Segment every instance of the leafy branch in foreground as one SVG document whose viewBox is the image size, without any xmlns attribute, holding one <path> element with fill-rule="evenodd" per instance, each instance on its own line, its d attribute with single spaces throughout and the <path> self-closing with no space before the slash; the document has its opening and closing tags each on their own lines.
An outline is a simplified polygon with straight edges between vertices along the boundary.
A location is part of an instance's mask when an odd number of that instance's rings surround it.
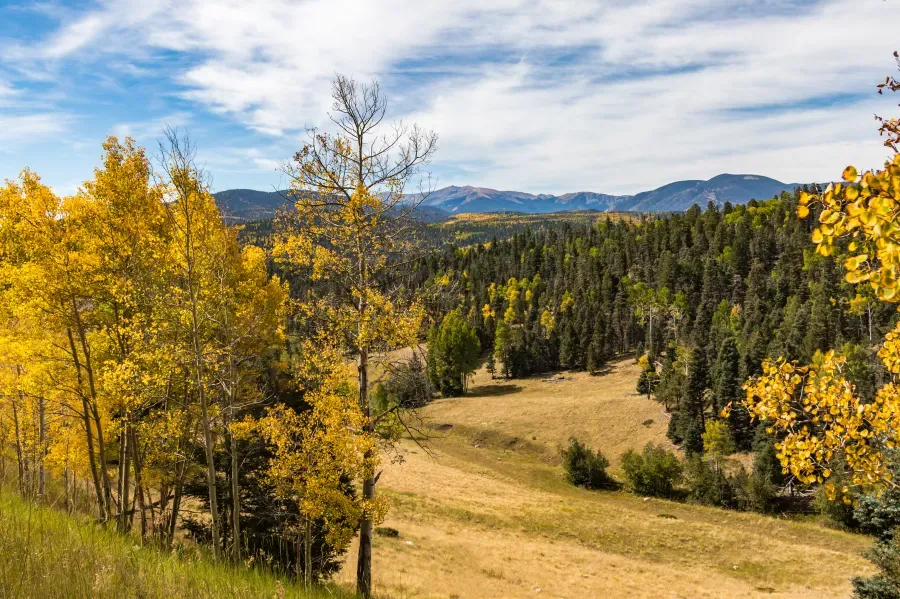
<svg viewBox="0 0 900 599">
<path fill-rule="evenodd" d="M 900 438 L 900 390 L 893 380 L 878 389 L 872 402 L 864 400 L 847 377 L 845 358 L 830 350 L 824 355 L 818 354 L 811 365 L 805 366 L 782 359 L 766 359 L 763 364 L 763 375 L 745 384 L 747 406 L 754 417 L 767 421 L 771 429 L 784 436 L 777 446 L 782 466 L 806 483 L 824 483 L 828 497 L 835 498 L 837 490 L 831 480 L 838 468 L 846 469 L 850 483 L 839 490 L 848 503 L 850 487 L 873 488 L 895 487 L 888 454 Z M 801 194 L 798 216 L 809 216 L 811 205 L 821 209 L 812 238 L 820 254 L 830 257 L 837 249 L 848 254 L 843 262 L 847 282 L 853 284 L 867 283 L 881 301 L 900 303 L 900 153 L 881 170 L 860 174 L 852 165 L 843 172 L 844 182 L 829 186 L 819 195 Z M 878 354 L 892 378 L 900 374 L 900 327 L 899 323 L 887 336 Z"/>
</svg>

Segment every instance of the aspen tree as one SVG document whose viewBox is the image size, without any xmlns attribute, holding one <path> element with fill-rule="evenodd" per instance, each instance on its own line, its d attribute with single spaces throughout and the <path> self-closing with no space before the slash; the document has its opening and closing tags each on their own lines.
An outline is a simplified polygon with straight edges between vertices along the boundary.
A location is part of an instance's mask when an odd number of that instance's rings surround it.
<svg viewBox="0 0 900 599">
<path fill-rule="evenodd" d="M 310 140 L 283 169 L 291 179 L 291 194 L 297 212 L 283 216 L 288 229 L 276 251 L 284 261 L 328 286 L 329 293 L 319 299 L 312 295 L 304 301 L 309 313 L 326 323 L 330 333 L 356 361 L 358 403 L 366 420 L 362 434 L 375 437 L 379 415 L 372 414 L 369 397 L 371 359 L 377 354 L 385 355 L 391 350 L 414 343 L 423 312 L 401 285 L 388 285 L 390 275 L 404 265 L 403 258 L 410 250 L 409 217 L 425 193 L 406 197 L 405 192 L 437 149 L 437 135 L 399 122 L 382 134 L 387 102 L 377 83 L 361 84 L 339 74 L 332 83 L 332 120 L 337 129 L 336 135 L 310 130 Z M 363 498 L 368 504 L 361 519 L 357 577 L 357 591 L 366 598 L 372 593 L 371 561 L 376 475 L 372 467 L 363 475 Z M 374 464 L 373 455 L 366 455 L 368 465 Z"/>
<path fill-rule="evenodd" d="M 161 166 L 166 203 L 173 235 L 172 258 L 179 273 L 179 308 L 187 325 L 194 391 L 198 396 L 206 460 L 206 474 L 210 508 L 210 527 L 214 556 L 221 557 L 221 524 L 216 485 L 216 469 L 214 457 L 216 443 L 213 428 L 213 416 L 208 395 L 209 385 L 209 357 L 210 323 L 204 303 L 212 299 L 212 271 L 224 240 L 224 227 L 202 171 L 195 165 L 196 150 L 189 138 L 172 129 L 166 129 L 165 141 L 160 143 L 159 160 Z"/>
</svg>

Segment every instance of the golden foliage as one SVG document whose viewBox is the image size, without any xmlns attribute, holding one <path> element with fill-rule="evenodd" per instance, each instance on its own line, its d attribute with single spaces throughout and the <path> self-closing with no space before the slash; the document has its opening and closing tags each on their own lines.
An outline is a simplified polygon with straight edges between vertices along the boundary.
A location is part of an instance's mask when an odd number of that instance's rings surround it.
<svg viewBox="0 0 900 599">
<path fill-rule="evenodd" d="M 864 402 L 844 375 L 845 359 L 831 350 L 823 355 L 818 353 L 811 365 L 801 366 L 795 362 L 768 359 L 762 364 L 763 374 L 745 383 L 747 406 L 753 416 L 767 422 L 770 431 L 783 436 L 777 445 L 782 466 L 803 482 L 825 484 L 829 497 L 834 498 L 837 492 L 830 480 L 836 467 L 846 469 L 852 486 L 876 488 L 894 484 L 887 454 L 897 443 L 900 432 L 900 391 L 892 381 L 877 390 L 874 402 Z M 850 255 L 843 262 L 846 280 L 852 284 L 866 283 L 878 299 L 899 303 L 898 284 L 900 276 L 900 158 L 899 153 L 879 171 L 860 174 L 852 165 L 844 170 L 842 183 L 830 185 L 819 195 L 801 193 L 797 214 L 802 218 L 810 215 L 810 206 L 820 207 L 819 224 L 811 236 L 822 256 L 831 256 L 840 243 Z M 899 324 L 886 338 L 878 354 L 889 372 L 900 375 L 900 328 Z M 859 293 L 852 309 L 861 310 L 868 301 L 865 293 Z M 846 501 L 849 486 L 842 485 L 841 491 Z"/>
</svg>

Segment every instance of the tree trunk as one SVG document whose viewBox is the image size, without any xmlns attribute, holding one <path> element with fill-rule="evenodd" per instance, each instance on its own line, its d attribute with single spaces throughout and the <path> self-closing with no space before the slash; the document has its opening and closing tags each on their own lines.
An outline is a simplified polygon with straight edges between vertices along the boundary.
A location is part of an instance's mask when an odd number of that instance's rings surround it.
<svg viewBox="0 0 900 599">
<path fill-rule="evenodd" d="M 187 472 L 187 460 L 182 460 L 175 468 L 176 472 L 172 508 L 169 521 L 164 524 L 168 527 L 165 533 L 165 537 L 166 546 L 171 547 L 174 537 L 181 500 L 183 493 L 184 480 Z M 196 436 L 197 428 L 195 422 L 191 422 L 186 426 L 184 436 L 179 441 L 179 450 L 183 451 L 183 443 L 187 437 L 192 437 Z M 161 507 L 160 512 L 161 520 L 163 512 Z M 184 396 L 187 397 L 187 391 Z"/>
<path fill-rule="evenodd" d="M 357 593 L 366 598 L 370 597 L 372 588 L 371 572 L 373 524 L 371 518 L 364 515 L 360 522 L 359 545 L 357 571 Z M 358 367 L 358 381 L 360 406 L 366 419 L 365 434 L 370 435 L 374 432 L 372 425 L 368 394 L 368 352 L 364 349 L 359 352 Z M 374 472 L 368 472 L 363 484 L 363 499 L 367 501 L 375 500 L 375 485 Z M 371 449 L 364 455 L 367 461 L 371 459 Z"/>
<path fill-rule="evenodd" d="M 217 498 L 216 477 L 214 458 L 214 442 L 210 422 L 208 404 L 204 381 L 204 360 L 199 338 L 197 309 L 192 277 L 187 281 L 190 287 L 192 322 L 192 331 L 196 377 L 196 383 L 200 400 L 202 424 L 207 465 L 207 480 L 210 508 L 212 544 L 215 558 L 220 558 L 221 552 L 219 525 L 219 514 Z"/>
<path fill-rule="evenodd" d="M 101 520 L 107 521 L 109 513 L 109 507 L 103 493 L 96 461 L 88 398 L 84 393 L 82 387 L 83 386 L 80 360 L 71 329 L 67 328 L 67 333 L 74 363 L 79 392 L 82 402 L 82 415 L 85 431 L 89 462 L 89 468 L 91 472 L 98 504 L 99 513 Z"/>
<path fill-rule="evenodd" d="M 311 518 L 305 516 L 304 545 L 304 580 L 306 585 L 311 588 L 313 583 L 312 552 L 313 539 L 312 536 L 312 523 Z"/>
<path fill-rule="evenodd" d="M 118 485 L 119 505 L 119 511 L 117 524 L 120 531 L 125 532 L 127 528 L 127 515 L 129 503 L 130 483 L 130 438 L 128 425 L 126 424 L 124 429 L 120 433 L 120 456 Z"/>
<path fill-rule="evenodd" d="M 303 544 L 302 534 L 298 529 L 296 541 L 297 543 L 296 554 L 296 558 L 295 575 L 298 580 L 302 578 L 303 574 L 302 564 L 301 560 L 301 556 Z"/>
<path fill-rule="evenodd" d="M 67 513 L 71 513 L 70 482 L 69 469 L 67 464 L 64 470 L 64 488 L 65 510 Z"/>
<path fill-rule="evenodd" d="M 131 439 L 129 444 L 131 449 L 135 475 L 135 490 L 138 509 L 140 514 L 141 534 L 142 540 L 146 539 L 148 531 L 146 513 L 146 504 L 144 494 L 142 473 L 139 450 L 137 442 L 137 435 L 133 427 L 130 430 Z"/>
<path fill-rule="evenodd" d="M 868 325 L 868 334 L 870 345 L 871 345 L 873 340 L 872 323 L 872 307 L 871 302 L 867 303 Z"/>
<path fill-rule="evenodd" d="M 183 485 L 184 469 L 182 469 L 182 473 L 176 482 L 170 517 L 168 524 L 166 542 L 166 546 L 171 547 L 174 540 L 174 535 L 177 523 L 177 519 L 180 509 L 180 505 L 183 489 Z"/>
<path fill-rule="evenodd" d="M 39 496 L 44 497 L 46 490 L 46 470 L 44 462 L 47 454 L 46 433 L 46 419 L 45 400 L 42 396 L 38 397 L 39 443 L 38 486 L 38 490 Z"/>
<path fill-rule="evenodd" d="M 23 451 L 21 440 L 20 422 L 18 416 L 18 407 L 14 404 L 12 409 L 13 415 L 14 428 L 17 464 L 17 483 L 20 495 L 26 496 L 25 471 L 25 467 Z M 21 390 L 19 393 L 21 399 Z"/>
<path fill-rule="evenodd" d="M 231 459 L 231 483 L 232 505 L 232 532 L 233 536 L 232 547 L 233 558 L 236 565 L 241 563 L 241 523 L 240 512 L 241 508 L 240 497 L 240 487 L 238 478 L 239 472 L 239 467 L 237 441 L 229 431 L 227 433 L 230 445 Z"/>
<path fill-rule="evenodd" d="M 84 358 L 82 365 L 87 376 L 90 399 L 89 405 L 96 427 L 100 472 L 107 519 L 111 514 L 111 497 L 112 493 L 106 457 L 105 438 L 103 433 L 102 422 L 97 403 L 97 395 L 94 377 L 90 348 L 88 344 L 85 329 L 75 299 L 72 298 L 73 312 L 77 327 L 77 331 Z"/>
</svg>

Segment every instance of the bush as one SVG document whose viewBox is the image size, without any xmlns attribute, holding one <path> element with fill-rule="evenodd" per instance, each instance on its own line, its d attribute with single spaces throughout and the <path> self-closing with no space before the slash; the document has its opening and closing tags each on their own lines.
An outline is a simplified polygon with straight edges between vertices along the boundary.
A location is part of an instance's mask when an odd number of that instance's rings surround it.
<svg viewBox="0 0 900 599">
<path fill-rule="evenodd" d="M 731 481 L 716 463 L 708 461 L 698 456 L 694 456 L 686 462 L 685 478 L 688 489 L 688 497 L 692 502 L 706 505 L 729 508 L 735 507 L 736 503 Z"/>
<path fill-rule="evenodd" d="M 865 555 L 878 566 L 880 572 L 868 578 L 857 577 L 852 580 L 854 591 L 853 596 L 857 599 L 900 599 L 900 535 L 895 535 L 891 540 L 879 542 L 867 551 Z"/>
<path fill-rule="evenodd" d="M 625 453 L 622 458 L 622 468 L 628 487 L 632 492 L 640 495 L 667 498 L 676 498 L 676 487 L 682 481 L 683 473 L 683 467 L 676 455 L 663 447 L 648 443 L 640 454 L 630 450 Z"/>
<path fill-rule="evenodd" d="M 593 452 L 591 448 L 572 437 L 567 447 L 561 451 L 566 478 L 573 485 L 590 489 L 597 489 L 610 488 L 615 486 L 614 482 L 606 472 L 609 462 L 600 451 Z"/>
<path fill-rule="evenodd" d="M 414 351 L 409 360 L 397 367 L 385 385 L 385 390 L 392 403 L 403 409 L 413 409 L 422 407 L 432 400 L 434 393 L 426 368 L 418 352 Z"/>
<path fill-rule="evenodd" d="M 682 427 L 685 432 L 682 447 L 687 455 L 702 454 L 704 449 L 703 442 L 703 436 L 704 428 L 699 420 L 690 418 L 685 414 L 678 413 L 673 419 L 677 417 L 682 420 Z"/>
<path fill-rule="evenodd" d="M 391 538 L 399 538 L 400 534 L 398 530 L 394 528 L 390 527 L 386 527 L 376 527 L 374 530 L 375 534 L 382 537 Z"/>
<path fill-rule="evenodd" d="M 777 488 L 756 471 L 750 476 L 742 465 L 730 480 L 737 509 L 744 511 L 751 511 L 766 514 L 774 512 L 777 493 Z"/>
<path fill-rule="evenodd" d="M 640 376 L 639 376 L 636 389 L 639 394 L 650 397 L 651 395 L 659 384 L 659 375 L 654 370 L 647 368 L 641 372 Z"/>
<path fill-rule="evenodd" d="M 875 536 L 882 540 L 889 540 L 897 529 L 900 528 L 900 490 L 893 488 L 888 488 L 882 492 L 880 498 L 876 492 L 861 495 L 858 499 L 858 503 L 854 506 L 853 517 L 861 532 Z M 895 479 L 898 473 L 896 468 L 894 474 Z"/>
</svg>

